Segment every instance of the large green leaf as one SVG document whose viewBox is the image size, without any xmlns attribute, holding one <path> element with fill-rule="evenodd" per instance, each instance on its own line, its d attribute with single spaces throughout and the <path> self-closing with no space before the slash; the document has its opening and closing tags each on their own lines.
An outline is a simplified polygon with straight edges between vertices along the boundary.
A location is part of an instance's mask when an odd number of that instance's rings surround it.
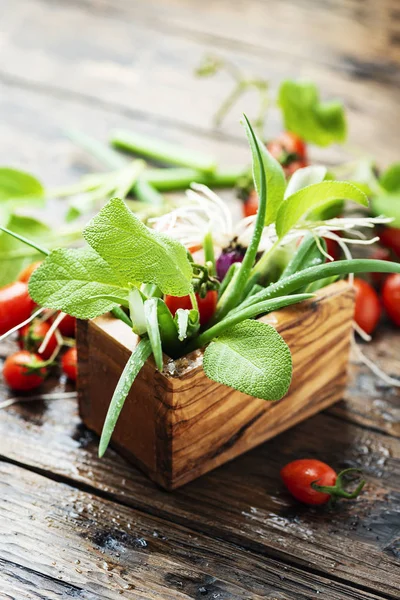
<svg viewBox="0 0 400 600">
<path fill-rule="evenodd" d="M 115 198 L 108 202 L 100 212 L 93 218 L 84 231 L 84 237 L 89 244 L 104 260 L 125 284 L 142 283 L 155 283 L 163 293 L 178 296 L 188 295 L 192 290 L 192 266 L 188 259 L 187 252 L 183 245 L 167 236 L 147 228 L 128 208 L 122 200 Z"/>
<path fill-rule="evenodd" d="M 318 208 L 332 204 L 338 200 L 351 200 L 364 206 L 368 206 L 368 198 L 362 191 L 352 184 L 347 182 L 331 181 L 323 181 L 323 182 L 310 185 L 296 192 L 284 200 L 278 212 L 276 222 L 276 230 L 280 238 L 286 234 L 312 211 Z"/>
<path fill-rule="evenodd" d="M 260 199 L 261 195 L 261 182 L 262 174 L 260 166 L 260 157 L 262 161 L 266 177 L 267 199 L 265 223 L 267 225 L 273 223 L 284 196 L 286 184 L 285 176 L 282 168 L 278 161 L 270 154 L 265 145 L 252 130 L 250 125 L 246 119 L 246 132 L 251 150 L 252 154 L 252 162 L 254 185 Z"/>
<path fill-rule="evenodd" d="M 278 96 L 278 103 L 282 110 L 286 129 L 296 134 L 306 141 L 322 146 L 326 146 L 334 142 L 345 142 L 347 131 L 346 119 L 342 102 L 334 101 L 324 103 L 320 102 L 318 90 L 314 83 L 306 81 L 294 81 L 288 80 L 281 83 Z"/>
<path fill-rule="evenodd" d="M 246 394 L 259 398 L 272 401 L 281 399 L 287 392 L 290 384 L 292 372 L 292 362 L 289 348 L 277 331 L 270 325 L 256 321 L 245 320 L 224 333 L 209 345 L 206 349 L 203 362 L 205 372 L 207 376 L 217 382 L 234 388 Z"/>
<path fill-rule="evenodd" d="M 97 253 L 89 247 L 81 249 L 57 249 L 51 252 L 40 267 L 34 272 L 29 281 L 29 292 L 35 302 L 42 306 L 53 309 L 60 310 L 78 318 L 85 319 L 93 318 L 110 310 L 118 304 L 126 304 L 129 291 L 121 286 L 113 271 Z"/>
</svg>

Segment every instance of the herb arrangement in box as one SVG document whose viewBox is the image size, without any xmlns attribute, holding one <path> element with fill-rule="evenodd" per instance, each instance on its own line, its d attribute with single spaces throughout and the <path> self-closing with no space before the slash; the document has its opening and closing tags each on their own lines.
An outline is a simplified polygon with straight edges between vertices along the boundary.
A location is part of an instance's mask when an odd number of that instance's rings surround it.
<svg viewBox="0 0 400 600">
<path fill-rule="evenodd" d="M 323 235 L 326 230 L 345 231 L 356 226 L 371 225 L 373 219 L 325 219 L 322 211 L 339 200 L 350 200 L 366 207 L 368 200 L 363 191 L 351 183 L 329 180 L 324 167 L 310 167 L 296 171 L 287 186 L 282 167 L 272 156 L 245 119 L 245 125 L 252 153 L 254 184 L 259 197 L 258 213 L 247 222 L 248 243 L 241 257 L 228 259 L 215 261 L 213 237 L 210 231 L 205 233 L 203 242 L 204 256 L 198 263 L 173 230 L 165 232 L 148 228 L 129 209 L 122 199 L 112 198 L 89 223 L 83 233 L 88 246 L 78 249 L 58 249 L 51 251 L 29 280 L 29 292 L 34 301 L 42 307 L 61 311 L 82 320 L 91 320 L 110 311 L 139 337 L 128 343 L 132 350 L 113 392 L 109 405 L 102 432 L 99 449 L 100 457 L 106 451 L 132 385 L 137 406 L 143 403 L 144 423 L 131 423 L 126 410 L 121 416 L 128 428 L 140 434 L 140 426 L 145 430 L 152 415 L 145 403 L 150 389 L 159 394 L 158 386 L 164 387 L 163 373 L 167 356 L 176 361 L 200 349 L 204 375 L 214 383 L 205 400 L 212 403 L 212 395 L 226 395 L 228 387 L 239 393 L 242 402 L 252 396 L 260 403 L 280 400 L 288 393 L 292 378 L 292 357 L 290 347 L 272 324 L 258 317 L 307 301 L 306 310 L 308 315 L 320 304 L 329 302 L 329 313 L 320 315 L 328 323 L 336 301 L 343 314 L 336 314 L 335 326 L 344 321 L 348 326 L 343 333 L 347 350 L 351 321 L 351 295 L 346 284 L 338 292 L 322 290 L 344 275 L 367 271 L 400 273 L 400 265 L 386 261 L 357 259 L 326 262 L 327 253 Z M 137 459 L 152 476 L 167 487 L 173 487 L 214 466 L 216 461 L 175 481 L 172 466 L 167 479 L 160 473 L 173 460 L 173 440 L 168 454 L 160 464 L 149 466 Z M 191 394 L 190 374 L 182 377 L 175 389 L 164 389 L 166 397 Z M 84 347 L 89 339 L 83 335 L 78 350 L 83 358 L 96 351 L 96 346 Z M 214 202 L 215 210 L 219 201 L 205 189 L 197 186 L 206 196 L 204 202 Z M 114 349 L 119 358 L 109 357 L 117 363 L 126 353 L 117 344 Z M 87 393 L 87 372 L 81 375 L 84 384 L 80 395 Z M 164 433 L 168 436 L 173 418 L 169 415 Z M 265 438 L 261 433 L 244 450 Z M 100 369 L 93 376 L 101 383 L 103 375 Z M 311 403 L 312 398 L 302 396 L 303 404 Z M 206 416 L 201 426 L 207 436 Z M 237 438 L 243 425 L 237 420 Z M 289 418 L 287 426 L 297 421 Z M 107 389 L 105 373 L 103 389 Z"/>
</svg>

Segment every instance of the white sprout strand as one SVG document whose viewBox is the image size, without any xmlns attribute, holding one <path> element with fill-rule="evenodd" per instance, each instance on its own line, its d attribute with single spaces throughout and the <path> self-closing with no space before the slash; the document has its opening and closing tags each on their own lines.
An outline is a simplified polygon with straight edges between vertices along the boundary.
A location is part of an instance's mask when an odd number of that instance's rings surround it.
<svg viewBox="0 0 400 600">
<path fill-rule="evenodd" d="M 14 327 L 2 335 L 0 337 L 0 342 L 2 341 L 32 321 L 39 315 L 43 313 L 46 309 L 44 308 L 40 308 L 35 312 L 27 319 Z"/>
<path fill-rule="evenodd" d="M 191 188 L 196 191 L 203 192 L 204 196 L 218 205 L 221 211 L 224 216 L 227 227 L 226 228 L 226 232 L 232 231 L 233 227 L 232 215 L 226 203 L 214 192 L 209 188 L 203 184 L 192 183 Z"/>
<path fill-rule="evenodd" d="M 40 354 L 44 352 L 48 344 L 50 339 L 53 334 L 57 329 L 59 325 L 66 316 L 66 313 L 62 312 L 61 311 L 50 327 L 45 336 L 38 350 L 39 355 Z"/>
<path fill-rule="evenodd" d="M 354 329 L 363 340 L 368 342 L 372 341 L 372 337 L 361 328 L 356 321 L 355 322 L 354 319 L 352 324 Z"/>
<path fill-rule="evenodd" d="M 61 393 L 53 394 L 51 393 L 33 396 L 21 397 L 14 397 L 0 403 L 0 410 L 7 408 L 18 403 L 44 400 L 75 399 L 77 396 L 77 392 L 59 392 Z"/>
<path fill-rule="evenodd" d="M 353 335 L 351 341 L 352 348 L 355 352 L 359 361 L 366 365 L 372 372 L 389 386 L 400 387 L 400 380 L 395 379 L 388 375 L 377 365 L 362 352 Z"/>
</svg>

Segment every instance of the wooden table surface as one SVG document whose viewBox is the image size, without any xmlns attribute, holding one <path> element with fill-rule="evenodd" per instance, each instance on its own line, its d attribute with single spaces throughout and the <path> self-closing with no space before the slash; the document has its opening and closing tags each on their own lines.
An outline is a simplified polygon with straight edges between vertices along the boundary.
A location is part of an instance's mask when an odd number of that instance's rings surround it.
<svg viewBox="0 0 400 600">
<path fill-rule="evenodd" d="M 400 392 L 381 383 L 364 367 L 352 365 L 347 396 L 337 405 L 174 493 L 163 492 L 111 450 L 102 461 L 97 459 L 97 439 L 80 424 L 75 400 L 26 403 L 0 411 L 0 599 L 148 599 L 177 600 L 189 598 L 303 600 L 396 599 L 400 589 Z M 192 0 L 151 0 L 146 2 L 115 0 L 0 0 L 0 163 L 31 169 L 49 185 L 68 183 L 97 165 L 69 142 L 62 131 L 71 126 L 103 140 L 113 127 L 139 130 L 214 153 L 223 164 L 240 164 L 249 157 L 238 118 L 243 107 L 251 114 L 254 102 L 250 95 L 231 115 L 219 133 L 212 130 L 211 115 L 230 85 L 224 76 L 199 82 L 191 74 L 206 51 L 228 57 L 246 70 L 270 78 L 272 86 L 286 76 L 307 76 L 318 82 L 326 97 L 340 96 L 348 106 L 351 144 L 375 156 L 383 165 L 399 157 L 400 8 L 396 0 Z M 282 488 L 278 471 L 287 461 L 304 456 L 319 457 L 337 467 L 361 466 L 369 483 L 356 502 L 342 502 L 332 511 L 305 508 L 294 502 Z M 364 351 L 392 375 L 400 376 L 399 334 L 384 326 Z M 318 159 L 337 160 L 341 151 L 313 152 Z M 268 133 L 272 136 L 280 129 L 275 114 L 271 116 Z M 64 390 L 68 384 L 50 381 L 48 390 Z M 0 347 L 2 359 L 13 346 L 11 342 Z"/>
</svg>

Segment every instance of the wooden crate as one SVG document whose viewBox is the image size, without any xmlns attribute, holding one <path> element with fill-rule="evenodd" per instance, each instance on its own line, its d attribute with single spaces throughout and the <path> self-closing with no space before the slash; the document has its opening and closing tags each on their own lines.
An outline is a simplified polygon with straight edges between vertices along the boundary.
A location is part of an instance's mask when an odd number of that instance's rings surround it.
<svg viewBox="0 0 400 600">
<path fill-rule="evenodd" d="M 274 325 L 289 345 L 293 358 L 293 378 L 289 392 L 281 401 L 272 403 L 251 397 L 208 379 L 200 365 L 188 367 L 178 376 L 157 372 L 152 358 L 147 361 L 136 380 L 127 398 L 112 438 L 112 445 L 129 460 L 136 464 L 161 486 L 169 490 L 176 488 L 228 461 L 327 407 L 341 398 L 345 387 L 354 304 L 354 289 L 345 282 L 337 282 L 318 292 L 315 299 L 278 311 L 260 319 L 267 322 L 275 321 Z M 111 397 L 124 366 L 138 339 L 127 325 L 106 314 L 92 321 L 79 321 L 77 334 L 78 354 L 78 384 L 80 415 L 87 427 L 100 435 Z"/>
</svg>

